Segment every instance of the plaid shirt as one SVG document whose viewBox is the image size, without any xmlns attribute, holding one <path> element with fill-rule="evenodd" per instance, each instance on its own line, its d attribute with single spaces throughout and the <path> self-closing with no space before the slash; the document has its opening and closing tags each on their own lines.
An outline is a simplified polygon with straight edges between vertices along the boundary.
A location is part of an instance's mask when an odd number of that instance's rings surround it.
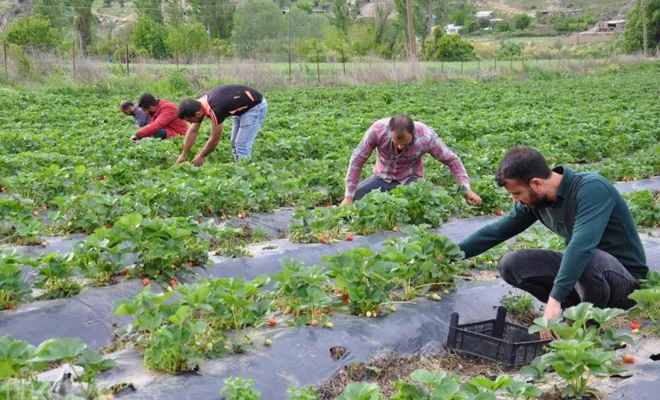
<svg viewBox="0 0 660 400">
<path fill-rule="evenodd" d="M 346 179 L 346 186 L 345 197 L 354 198 L 361 174 L 362 168 L 374 150 L 377 150 L 377 160 L 372 173 L 389 183 L 394 180 L 404 184 L 412 177 L 424 178 L 423 154 L 429 153 L 437 160 L 448 166 L 457 183 L 463 185 L 470 190 L 469 177 L 462 163 L 456 154 L 446 146 L 432 129 L 423 123 L 415 122 L 415 130 L 414 141 L 403 150 L 399 151 L 391 139 L 391 135 L 389 127 L 389 117 L 375 122 L 368 130 L 357 148 L 352 155 Z"/>
</svg>

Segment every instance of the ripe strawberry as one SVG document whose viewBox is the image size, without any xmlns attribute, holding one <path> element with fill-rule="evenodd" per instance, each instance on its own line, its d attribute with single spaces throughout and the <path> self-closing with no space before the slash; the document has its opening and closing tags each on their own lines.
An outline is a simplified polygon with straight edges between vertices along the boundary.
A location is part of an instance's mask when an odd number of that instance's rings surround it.
<svg viewBox="0 0 660 400">
<path fill-rule="evenodd" d="M 630 323 L 630 327 L 632 330 L 639 329 L 641 328 L 641 324 L 637 321 L 633 321 Z"/>
<path fill-rule="evenodd" d="M 349 296 L 348 294 L 344 294 L 342 297 L 342 299 L 344 303 L 348 303 L 349 301 Z"/>
<path fill-rule="evenodd" d="M 109 223 L 104 226 L 108 229 L 112 229 L 113 227 L 113 225 Z"/>
<path fill-rule="evenodd" d="M 190 260 L 188 264 L 189 268 L 193 268 L 193 262 L 191 261 Z"/>
<path fill-rule="evenodd" d="M 178 284 L 176 280 L 172 279 L 173 280 L 170 280 L 169 284 L 171 287 L 175 287 Z"/>
<path fill-rule="evenodd" d="M 144 278 L 142 281 L 143 286 L 147 286 L 149 284 L 149 280 L 148 278 Z"/>
<path fill-rule="evenodd" d="M 440 286 L 438 284 L 434 284 L 432 287 L 433 292 L 434 291 L 436 291 L 440 290 Z"/>
<path fill-rule="evenodd" d="M 293 311 L 292 315 L 295 317 L 299 316 L 298 315 L 298 312 L 297 311 Z"/>
<path fill-rule="evenodd" d="M 128 274 L 129 270 L 126 268 L 127 269 L 123 269 L 120 273 L 122 276 L 126 276 Z"/>
<path fill-rule="evenodd" d="M 247 215 L 245 212 L 243 212 L 240 214 L 240 218 L 242 219 L 246 219 Z"/>
<path fill-rule="evenodd" d="M 9 305 L 6 305 L 5 309 L 8 310 L 14 310 L 15 308 L 16 307 L 12 304 L 7 304 Z"/>
<path fill-rule="evenodd" d="M 318 309 L 315 313 L 316 316 L 321 316 L 322 314 L 323 313 L 319 310 Z"/>
<path fill-rule="evenodd" d="M 353 236 L 349 235 L 346 236 L 346 241 L 353 241 Z"/>
<path fill-rule="evenodd" d="M 399 232 L 399 228 L 397 227 L 395 227 L 391 230 L 393 230 L 393 232 Z"/>
<path fill-rule="evenodd" d="M 316 320 L 312 320 L 311 322 L 311 326 L 315 327 L 318 326 L 319 322 Z"/>
<path fill-rule="evenodd" d="M 33 215 L 34 217 L 38 217 L 39 215 L 39 213 L 36 209 L 34 212 L 33 210 Z"/>
<path fill-rule="evenodd" d="M 622 182 L 627 182 L 628 180 L 628 178 L 624 176 L 622 179 Z"/>
<path fill-rule="evenodd" d="M 328 239 L 327 237 L 323 237 L 320 242 L 322 244 L 326 244 L 328 243 Z"/>
<path fill-rule="evenodd" d="M 466 274 L 468 277 L 472 277 L 473 276 L 473 272 L 469 271 L 471 272 L 469 272 Z"/>
<path fill-rule="evenodd" d="M 634 364 L 635 361 L 633 356 L 629 355 L 624 355 L 623 359 L 624 363 L 630 364 Z"/>
<path fill-rule="evenodd" d="M 271 318 L 268 323 L 269 326 L 272 327 L 276 325 L 277 321 L 273 318 Z"/>
<path fill-rule="evenodd" d="M 504 213 L 500 210 L 497 210 L 495 213 L 496 216 L 502 216 L 503 214 Z"/>
</svg>

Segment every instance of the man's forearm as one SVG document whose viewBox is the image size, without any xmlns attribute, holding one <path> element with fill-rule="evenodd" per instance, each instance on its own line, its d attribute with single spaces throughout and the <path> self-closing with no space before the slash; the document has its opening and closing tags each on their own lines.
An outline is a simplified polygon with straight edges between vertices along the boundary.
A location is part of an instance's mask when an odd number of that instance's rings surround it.
<svg viewBox="0 0 660 400">
<path fill-rule="evenodd" d="M 209 139 L 202 150 L 200 151 L 199 155 L 204 158 L 214 150 L 217 146 L 221 138 L 222 132 L 222 124 L 218 125 L 212 126 L 211 135 Z"/>
<path fill-rule="evenodd" d="M 194 124 L 189 127 L 187 134 L 186 132 L 186 134 L 184 139 L 182 151 L 182 155 L 187 155 L 192 147 L 197 137 L 199 128 L 199 125 L 195 124 Z"/>
</svg>

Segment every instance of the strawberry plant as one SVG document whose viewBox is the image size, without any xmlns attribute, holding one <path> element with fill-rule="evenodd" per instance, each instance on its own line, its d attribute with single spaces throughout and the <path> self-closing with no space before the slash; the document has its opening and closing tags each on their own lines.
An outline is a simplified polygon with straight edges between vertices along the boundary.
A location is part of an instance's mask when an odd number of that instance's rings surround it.
<svg viewBox="0 0 660 400">
<path fill-rule="evenodd" d="M 294 311 L 297 317 L 296 322 L 305 325 L 316 317 L 316 312 L 328 307 L 332 304 L 332 299 L 323 291 L 323 283 L 328 280 L 328 276 L 321 266 L 306 267 L 302 262 L 290 259 L 285 259 L 281 261 L 284 269 L 280 272 L 272 277 L 275 282 L 274 290 L 277 303 L 280 308 L 289 312 Z"/>
<path fill-rule="evenodd" d="M 628 297 L 637 303 L 628 313 L 629 318 L 633 319 L 638 318 L 646 318 L 650 319 L 653 326 L 648 332 L 656 332 L 660 331 L 660 302 L 660 286 L 650 286 L 649 281 L 654 282 L 657 274 L 650 274 L 654 271 L 650 271 L 644 284 L 647 288 L 636 290 L 628 296 Z"/>
<path fill-rule="evenodd" d="M 83 288 L 83 284 L 81 280 L 75 276 L 75 267 L 72 261 L 74 257 L 74 253 L 68 253 L 61 255 L 58 253 L 50 253 L 41 257 L 39 261 L 38 275 L 42 278 L 34 285 L 45 290 L 44 298 L 49 299 L 72 297 L 81 292 Z"/>
<path fill-rule="evenodd" d="M 18 255 L 14 252 L 0 253 L 0 310 L 8 309 L 12 309 L 18 306 L 24 298 L 29 299 L 31 292 L 29 284 L 22 278 L 23 274 L 22 265 L 35 265 L 34 260 L 30 257 Z"/>
<path fill-rule="evenodd" d="M 624 197 L 633 216 L 638 227 L 656 227 L 660 226 L 660 191 L 653 192 L 648 190 L 642 190 L 624 194 Z"/>
<path fill-rule="evenodd" d="M 224 387 L 220 391 L 220 395 L 227 394 L 223 398 L 227 400 L 259 400 L 261 393 L 252 388 L 254 380 L 240 377 L 235 378 L 227 378 L 224 382 Z"/>
<path fill-rule="evenodd" d="M 443 221 L 448 219 L 452 214 L 452 208 L 454 204 L 457 204 L 456 199 L 452 197 L 443 189 L 435 189 L 431 183 L 422 179 L 407 185 L 401 185 L 392 190 L 390 193 L 393 197 L 407 200 L 406 206 L 408 215 L 410 219 L 410 223 L 417 225 L 426 224 L 432 227 L 439 227 Z"/>
<path fill-rule="evenodd" d="M 408 200 L 396 197 L 389 193 L 383 192 L 374 192 L 357 201 L 352 205 L 353 209 L 353 215 L 350 221 L 350 226 L 357 234 L 364 235 L 375 233 L 379 230 L 389 230 L 396 226 L 409 223 L 412 217 L 408 214 Z"/>
</svg>

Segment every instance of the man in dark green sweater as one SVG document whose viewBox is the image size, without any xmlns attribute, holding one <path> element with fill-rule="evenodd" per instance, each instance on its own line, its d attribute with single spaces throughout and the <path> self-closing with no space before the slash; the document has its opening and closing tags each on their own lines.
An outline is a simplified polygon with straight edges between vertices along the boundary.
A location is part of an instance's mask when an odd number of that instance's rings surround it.
<svg viewBox="0 0 660 400">
<path fill-rule="evenodd" d="M 502 259 L 499 266 L 500 275 L 509 284 L 528 292 L 542 302 L 547 303 L 544 316 L 549 319 L 560 317 L 562 309 L 587 301 L 598 307 L 630 308 L 634 303 L 627 296 L 639 286 L 638 279 L 645 277 L 648 270 L 645 253 L 631 213 L 621 195 L 611 183 L 596 173 L 578 173 L 566 167 L 549 168 L 543 155 L 534 149 L 524 146 L 517 146 L 508 151 L 500 163 L 496 176 L 496 182 L 510 193 L 516 205 L 509 214 L 475 232 L 459 244 L 467 259 L 478 255 L 520 233 L 538 221 L 566 240 L 567 248 L 563 253 L 549 250 L 524 250 L 508 253 Z M 545 340 L 551 339 L 550 332 L 543 332 L 540 336 Z"/>
</svg>

